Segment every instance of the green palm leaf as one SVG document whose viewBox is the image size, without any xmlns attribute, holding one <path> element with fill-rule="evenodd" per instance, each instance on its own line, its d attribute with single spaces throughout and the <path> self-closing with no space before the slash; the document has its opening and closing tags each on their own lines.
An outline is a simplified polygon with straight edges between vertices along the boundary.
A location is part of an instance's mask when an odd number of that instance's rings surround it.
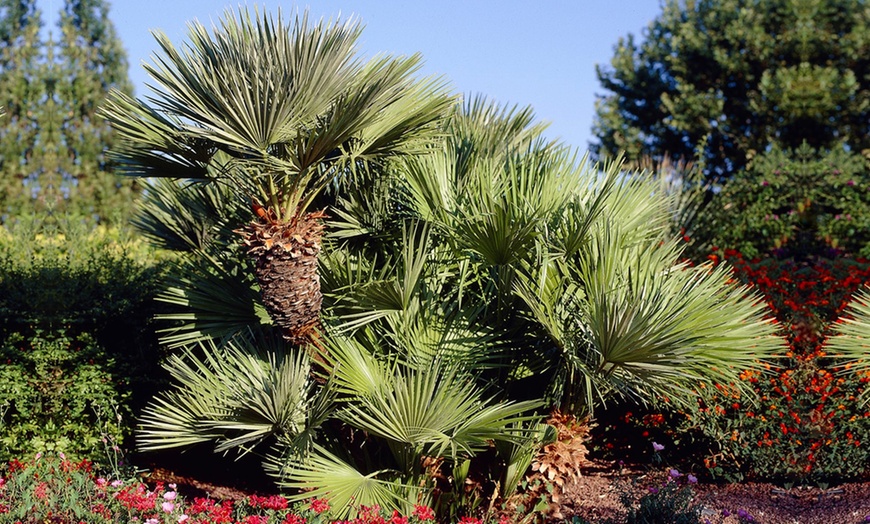
<svg viewBox="0 0 870 524">
<path fill-rule="evenodd" d="M 841 367 L 837 374 L 854 376 L 864 374 L 870 374 L 870 320 L 870 292 L 866 287 L 855 294 L 845 314 L 834 326 L 833 332 L 827 343 L 829 354 L 836 357 Z M 870 402 L 870 389 L 866 388 L 859 398 L 859 402 L 864 405 Z"/>
<path fill-rule="evenodd" d="M 262 304 L 256 283 L 244 263 L 227 255 L 218 257 L 208 256 L 180 260 L 177 265 L 178 269 L 170 275 L 168 286 L 156 299 L 178 308 L 173 312 L 158 314 L 157 319 L 175 324 L 161 330 L 161 342 L 171 348 L 183 347 L 204 341 L 226 339 L 260 325 L 270 325 L 271 321 Z"/>
<path fill-rule="evenodd" d="M 277 17 L 241 9 L 235 17 L 230 10 L 211 32 L 200 23 L 189 24 L 189 42 L 178 48 L 162 33 L 155 34 L 162 53 L 146 69 L 155 82 L 155 93 L 148 104 L 114 93 L 102 113 L 119 133 L 119 146 L 111 153 L 124 174 L 180 178 L 215 178 L 227 181 L 230 189 L 267 207 L 282 221 L 302 213 L 330 183 L 355 173 L 361 164 L 381 163 L 386 157 L 414 153 L 426 147 L 438 134 L 436 124 L 452 103 L 443 81 L 432 79 L 419 82 L 411 77 L 420 67 L 419 56 L 401 58 L 382 56 L 364 63 L 354 56 L 362 27 L 355 21 L 310 23 L 306 13 L 287 24 L 279 12 Z M 213 169 L 218 155 L 229 156 L 220 169 Z"/>
<path fill-rule="evenodd" d="M 757 299 L 747 298 L 748 290 L 731 284 L 727 269 L 707 266 L 692 268 L 675 263 L 679 252 L 675 242 L 653 247 L 626 240 L 615 227 L 601 227 L 574 265 L 542 265 L 557 273 L 558 278 L 534 273 L 525 275 L 516 290 L 560 350 L 565 372 L 586 382 L 577 394 L 585 397 L 586 409 L 592 409 L 591 387 L 602 397 L 613 394 L 633 396 L 643 401 L 666 397 L 676 403 L 693 401 L 692 389 L 700 382 L 734 384 L 751 398 L 751 391 L 736 377 L 741 369 L 763 370 L 763 361 L 783 349 L 782 341 L 774 336 L 775 328 L 764 316 L 764 307 Z"/>
<path fill-rule="evenodd" d="M 426 503 L 425 494 L 419 486 L 408 485 L 395 480 L 400 472 L 389 470 L 375 471 L 367 474 L 361 473 L 358 469 L 321 446 L 315 444 L 311 453 L 305 459 L 296 459 L 288 461 L 286 457 L 273 455 L 268 458 L 265 466 L 269 474 L 279 479 L 278 484 L 283 487 L 298 490 L 298 494 L 287 497 L 292 502 L 300 501 L 312 498 L 328 498 L 331 508 L 341 518 L 353 518 L 359 505 L 372 506 L 377 505 L 383 508 L 396 508 L 409 515 L 415 503 Z"/>
</svg>

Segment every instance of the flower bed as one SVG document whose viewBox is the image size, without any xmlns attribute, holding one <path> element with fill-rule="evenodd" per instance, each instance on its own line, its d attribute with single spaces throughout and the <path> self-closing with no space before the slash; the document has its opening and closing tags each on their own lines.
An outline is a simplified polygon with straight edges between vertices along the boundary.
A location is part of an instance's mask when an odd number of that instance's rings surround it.
<svg viewBox="0 0 870 524">
<path fill-rule="evenodd" d="M 181 524 L 318 524 L 322 523 L 365 524 L 417 524 L 435 520 L 434 511 L 429 507 L 418 505 L 407 516 L 395 511 L 388 513 L 377 507 L 358 506 L 355 516 L 338 519 L 332 513 L 327 499 L 315 499 L 293 504 L 281 495 L 263 496 L 251 495 L 240 501 L 218 500 L 197 497 L 188 501 L 176 490 L 177 485 L 159 482 L 152 488 L 138 481 L 111 480 L 96 474 L 92 463 L 86 460 L 76 462 L 69 460 L 62 454 L 40 454 L 28 462 L 13 460 L 8 464 L 5 477 L 0 478 L 0 521 L 20 523 L 68 523 L 91 524 L 108 523 Z M 484 524 L 479 518 L 462 517 L 459 524 Z M 497 522 L 505 523 L 510 521 L 504 517 Z"/>
<path fill-rule="evenodd" d="M 768 304 L 772 315 L 782 326 L 781 333 L 788 343 L 788 352 L 772 365 L 767 376 L 746 372 L 742 378 L 752 383 L 759 396 L 759 405 L 752 405 L 738 398 L 728 398 L 727 387 L 710 397 L 698 413 L 720 419 L 716 426 L 730 430 L 724 449 L 739 460 L 750 462 L 752 476 L 762 476 L 785 483 L 820 484 L 860 478 L 866 475 L 870 456 L 867 449 L 870 437 L 870 411 L 854 401 L 869 380 L 865 375 L 837 376 L 839 362 L 826 353 L 825 343 L 831 327 L 840 318 L 857 290 L 870 281 L 870 265 L 866 260 L 841 257 L 829 259 L 820 257 L 802 261 L 772 258 L 747 261 L 738 252 L 728 251 L 723 254 L 739 280 L 754 287 Z"/>
<path fill-rule="evenodd" d="M 870 460 L 870 407 L 855 402 L 870 380 L 866 374 L 837 374 L 844 369 L 836 357 L 827 353 L 825 344 L 833 326 L 839 322 L 855 292 L 870 281 L 870 261 L 840 256 L 832 258 L 816 257 L 801 261 L 791 258 L 746 259 L 738 252 L 731 250 L 725 252 L 715 251 L 710 257 L 714 263 L 727 263 L 733 268 L 734 278 L 752 287 L 768 305 L 771 317 L 780 325 L 780 333 L 788 345 L 781 357 L 769 363 L 766 373 L 745 371 L 740 378 L 751 384 L 757 396 L 757 401 L 743 397 L 729 384 L 716 384 L 714 388 L 700 388 L 698 406 L 685 412 L 665 412 L 628 405 L 601 420 L 597 437 L 608 458 L 644 461 L 637 442 L 628 442 L 633 438 L 654 439 L 681 447 L 687 460 L 702 461 L 709 475 L 733 481 L 748 479 L 775 482 L 785 485 L 824 485 L 867 478 Z M 688 468 L 697 466 L 688 462 L 681 466 Z"/>
</svg>

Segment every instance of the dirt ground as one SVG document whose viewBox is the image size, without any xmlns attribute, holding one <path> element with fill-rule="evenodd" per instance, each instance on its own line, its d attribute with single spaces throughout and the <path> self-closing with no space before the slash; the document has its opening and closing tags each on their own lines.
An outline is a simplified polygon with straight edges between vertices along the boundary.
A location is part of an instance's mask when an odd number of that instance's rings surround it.
<svg viewBox="0 0 870 524">
<path fill-rule="evenodd" d="M 870 483 L 847 484 L 826 489 L 801 487 L 787 490 L 770 484 L 758 483 L 712 484 L 699 483 L 694 486 L 697 502 L 703 506 L 703 516 L 713 524 L 730 524 L 738 522 L 737 511 L 742 510 L 747 512 L 760 524 L 854 524 L 870 522 Z M 563 517 L 581 516 L 593 522 L 599 519 L 617 517 L 621 508 L 618 495 L 620 487 L 618 476 L 612 468 L 599 467 L 592 469 L 564 492 L 561 510 Z M 642 481 L 638 487 L 638 497 L 646 488 Z M 661 478 L 649 482 L 660 482 Z"/>
<path fill-rule="evenodd" d="M 801 487 L 786 490 L 770 484 L 754 483 L 724 484 L 708 484 L 700 483 L 695 485 L 696 499 L 703 507 L 703 516 L 713 524 L 738 524 L 737 512 L 742 509 L 752 515 L 758 524 L 855 524 L 870 522 L 870 483 L 848 484 L 825 489 Z M 598 462 L 589 464 L 575 484 L 565 487 L 557 512 L 548 519 L 555 522 L 569 520 L 576 515 L 594 522 L 606 518 L 620 518 L 619 490 L 627 477 L 640 478 L 636 488 L 638 497 L 647 490 L 646 486 L 662 481 L 663 477 L 650 476 L 646 479 L 642 472 L 618 475 L 612 465 Z M 172 470 L 157 466 L 142 477 L 149 482 L 161 481 L 178 483 L 180 492 L 186 497 L 207 496 L 223 499 L 239 499 L 251 494 L 274 494 L 266 484 L 255 485 L 243 483 L 239 476 L 229 477 L 218 474 L 215 482 L 209 482 L 184 470 Z M 727 517 L 723 510 L 731 513 Z"/>
</svg>

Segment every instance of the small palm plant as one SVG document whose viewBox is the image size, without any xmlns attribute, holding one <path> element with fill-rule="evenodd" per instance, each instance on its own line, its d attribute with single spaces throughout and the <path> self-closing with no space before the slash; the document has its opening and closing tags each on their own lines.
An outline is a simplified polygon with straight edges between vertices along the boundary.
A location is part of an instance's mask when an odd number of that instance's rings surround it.
<svg viewBox="0 0 870 524">
<path fill-rule="evenodd" d="M 318 195 L 330 186 L 348 184 L 360 173 L 378 167 L 389 158 L 419 152 L 435 135 L 435 124 L 451 102 L 439 80 L 415 81 L 411 75 L 420 67 L 419 57 L 401 58 L 383 56 L 364 63 L 355 57 L 355 44 L 362 30 L 358 22 L 309 24 L 307 13 L 286 25 L 282 17 L 240 10 L 236 18 L 229 11 L 211 33 L 201 23 L 190 24 L 190 42 L 179 50 L 161 33 L 155 34 L 164 56 L 145 68 L 159 87 L 149 104 L 114 91 L 101 113 L 118 132 L 119 142 L 112 154 L 122 173 L 135 176 L 214 181 L 228 186 L 236 197 L 249 203 L 255 219 L 239 231 L 252 258 L 266 310 L 288 340 L 300 344 L 308 341 L 319 320 L 322 299 L 317 268 L 325 211 L 311 208 Z"/>
<path fill-rule="evenodd" d="M 671 235 L 672 218 L 680 207 L 681 195 L 641 172 L 622 173 L 619 161 L 592 168 L 562 144 L 545 141 L 529 110 L 505 109 L 475 98 L 450 115 L 444 146 L 432 155 L 407 158 L 401 165 L 409 197 L 408 205 L 444 241 L 462 275 L 455 288 L 465 303 L 484 304 L 475 321 L 497 327 L 501 345 L 513 348 L 501 361 L 503 375 L 496 380 L 515 394 L 528 394 L 531 386 L 545 386 L 534 391 L 575 414 L 587 413 L 611 396 L 629 396 L 647 403 L 660 399 L 689 402 L 699 382 L 741 385 L 739 369 L 764 369 L 762 360 L 784 349 L 771 322 L 764 319 L 765 306 L 745 289 L 732 284 L 725 268 L 693 267 L 680 263 L 680 245 Z"/>
<path fill-rule="evenodd" d="M 148 449 L 212 442 L 218 450 L 257 451 L 268 444 L 267 470 L 286 486 L 327 495 L 336 506 L 362 503 L 401 508 L 441 491 L 443 500 L 460 495 L 474 457 L 491 449 L 505 466 L 500 474 L 503 495 L 513 491 L 541 436 L 536 421 L 542 407 L 560 403 L 578 412 L 588 411 L 601 398 L 620 393 L 645 399 L 688 392 L 697 380 L 738 381 L 731 359 L 750 362 L 779 348 L 761 309 L 720 271 L 678 265 L 678 247 L 666 237 L 673 202 L 650 184 L 621 172 L 618 163 L 592 168 L 567 146 L 546 140 L 530 109 L 503 109 L 478 97 L 456 106 L 437 83 L 410 80 L 418 60 L 382 58 L 360 65 L 350 53 L 359 27 L 320 23 L 311 28 L 304 16 L 288 28 L 268 17 L 243 13 L 209 34 L 201 25 L 191 26 L 191 44 L 181 53 L 159 36 L 166 57 L 148 69 L 162 89 L 149 105 L 115 94 L 105 112 L 123 139 L 114 156 L 128 175 L 163 177 L 148 194 L 137 223 L 154 241 L 188 255 L 162 298 L 178 309 L 163 318 L 182 322 L 163 342 L 184 351 L 166 363 L 177 384 L 147 407 L 138 440 Z M 251 259 L 243 260 L 232 232 L 253 215 L 253 222 L 240 230 Z M 320 321 L 323 334 L 312 355 L 300 348 Z M 268 331 L 277 325 L 288 345 L 246 331 Z M 332 222 L 324 222 L 322 196 L 332 196 Z"/>
</svg>

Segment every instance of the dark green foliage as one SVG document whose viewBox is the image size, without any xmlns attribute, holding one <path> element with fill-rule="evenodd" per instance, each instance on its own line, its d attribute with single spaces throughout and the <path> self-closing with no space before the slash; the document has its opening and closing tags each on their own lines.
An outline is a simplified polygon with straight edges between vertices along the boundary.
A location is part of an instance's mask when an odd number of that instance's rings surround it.
<svg viewBox="0 0 870 524">
<path fill-rule="evenodd" d="M 599 156 L 611 156 L 624 150 L 631 161 L 647 156 L 659 161 L 666 156 L 691 159 L 700 143 L 708 178 L 724 179 L 741 170 L 755 156 L 775 144 L 786 150 L 800 147 L 805 141 L 814 149 L 827 150 L 842 140 L 853 152 L 870 149 L 870 28 L 870 5 L 860 0 L 668 0 L 661 15 L 650 26 L 642 44 L 630 36 L 618 42 L 610 68 L 598 67 L 598 76 L 607 93 L 599 99 L 594 133 L 600 141 L 591 148 Z"/>
<path fill-rule="evenodd" d="M 39 188 L 37 180 L 37 169 L 30 161 L 34 155 L 34 148 L 39 130 L 33 110 L 37 107 L 44 95 L 44 84 L 39 79 L 43 51 L 39 36 L 41 17 L 35 6 L 35 0 L 0 0 L 0 104 L 7 114 L 0 118 L 0 222 L 4 222 L 26 210 L 31 211 L 36 209 Z"/>
<path fill-rule="evenodd" d="M 130 94 L 132 90 L 127 73 L 128 67 L 125 53 L 108 16 L 108 4 L 103 0 L 66 0 L 61 14 L 60 27 L 60 39 L 57 43 L 55 76 L 51 79 L 57 105 L 57 119 L 52 123 L 57 125 L 59 143 L 58 172 L 61 178 L 59 182 L 63 196 L 69 195 L 65 205 L 67 211 L 102 222 L 121 223 L 131 216 L 132 205 L 142 184 L 115 175 L 104 154 L 113 142 L 113 134 L 108 124 L 95 113 L 111 89 Z"/>
<path fill-rule="evenodd" d="M 0 461 L 29 456 L 41 451 L 59 451 L 77 457 L 100 461 L 105 458 L 105 446 L 119 445 L 130 435 L 132 419 L 129 403 L 129 380 L 113 375 L 115 364 L 87 333 L 72 339 L 63 332 L 53 333 L 37 332 L 24 336 L 14 333 L 0 349 L 0 358 L 7 363 L 0 366 L 0 443 Z"/>
<path fill-rule="evenodd" d="M 659 487 L 653 487 L 635 503 L 633 495 L 627 490 L 620 493 L 620 502 L 627 510 L 623 520 L 617 522 L 628 524 L 701 524 L 701 507 L 693 503 L 694 493 L 692 489 L 687 486 L 680 486 L 676 481 L 668 480 Z M 610 520 L 611 524 L 616 523 Z"/>
</svg>

